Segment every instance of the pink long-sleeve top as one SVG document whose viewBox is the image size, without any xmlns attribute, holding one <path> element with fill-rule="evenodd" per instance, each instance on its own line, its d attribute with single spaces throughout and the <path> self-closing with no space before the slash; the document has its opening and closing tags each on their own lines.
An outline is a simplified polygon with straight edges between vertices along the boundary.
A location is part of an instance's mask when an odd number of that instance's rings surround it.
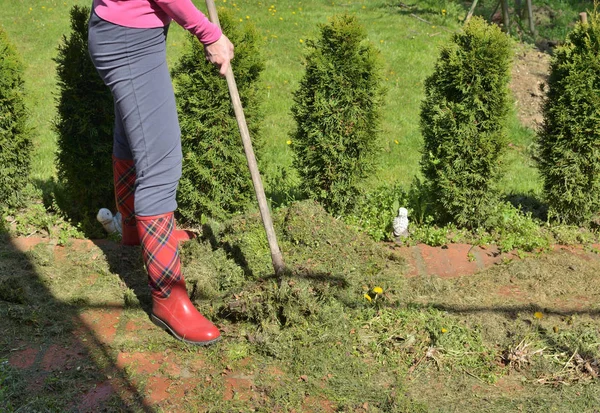
<svg viewBox="0 0 600 413">
<path fill-rule="evenodd" d="M 207 17 L 195 7 L 191 0 L 94 0 L 93 6 L 96 13 L 102 19 L 121 26 L 135 28 L 151 28 L 162 27 L 174 20 L 184 28 L 196 36 L 202 44 L 212 44 L 221 37 L 222 33 L 218 26 L 209 21 Z"/>
</svg>

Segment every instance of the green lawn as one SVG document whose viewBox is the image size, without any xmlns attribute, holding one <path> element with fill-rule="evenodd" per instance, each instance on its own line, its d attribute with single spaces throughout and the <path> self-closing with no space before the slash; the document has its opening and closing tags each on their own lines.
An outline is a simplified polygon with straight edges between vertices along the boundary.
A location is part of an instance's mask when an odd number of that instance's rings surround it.
<svg viewBox="0 0 600 413">
<path fill-rule="evenodd" d="M 262 131 L 266 144 L 261 167 L 267 183 L 278 167 L 288 167 L 291 163 L 291 152 L 286 144 L 293 126 L 290 110 L 292 95 L 303 73 L 304 39 L 317 36 L 319 24 L 325 23 L 328 17 L 340 13 L 356 14 L 367 29 L 369 40 L 380 49 L 385 65 L 385 82 L 388 90 L 381 129 L 384 150 L 381 156 L 380 170 L 364 184 L 368 186 L 397 182 L 408 185 L 419 172 L 418 164 L 422 139 L 419 130 L 419 110 L 423 95 L 423 81 L 432 72 L 439 48 L 460 25 L 466 11 L 461 6 L 450 2 L 408 2 L 415 4 L 409 8 L 385 0 L 344 2 L 309 0 L 300 2 L 284 1 L 265 2 L 220 0 L 217 5 L 232 9 L 241 21 L 248 20 L 254 23 L 262 35 L 264 42 L 262 48 L 267 63 L 261 83 L 265 90 L 263 108 L 266 114 Z M 74 5 L 90 5 L 88 1 L 20 0 L 8 2 L 4 7 L 0 22 L 15 44 L 27 65 L 25 78 L 32 124 L 36 130 L 32 172 L 34 180 L 46 182 L 55 175 L 54 156 L 56 137 L 52 130 L 52 123 L 55 113 L 56 74 L 53 58 L 63 35 L 69 32 L 69 8 Z M 511 154 L 507 162 L 508 174 L 503 184 L 505 192 L 539 193 L 540 182 L 530 162 L 519 154 Z M 184 31 L 174 23 L 169 33 L 168 56 L 172 63 L 178 58 L 184 43 Z M 519 126 L 513 113 L 510 130 L 511 142 L 525 146 L 529 145 L 533 138 L 532 132 Z M 204 4 L 196 1 L 197 5 L 204 10 Z"/>
</svg>

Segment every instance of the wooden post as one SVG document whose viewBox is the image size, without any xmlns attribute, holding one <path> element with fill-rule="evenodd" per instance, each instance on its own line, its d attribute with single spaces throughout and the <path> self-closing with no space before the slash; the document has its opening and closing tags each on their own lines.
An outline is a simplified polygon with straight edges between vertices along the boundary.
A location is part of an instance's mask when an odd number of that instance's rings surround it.
<svg viewBox="0 0 600 413">
<path fill-rule="evenodd" d="M 587 18 L 587 14 L 586 12 L 582 12 L 580 13 L 579 14 L 580 20 L 582 24 L 587 24 L 588 22 Z"/>
<path fill-rule="evenodd" d="M 532 0 L 527 0 L 527 9 L 530 33 L 534 36 L 535 36 L 535 27 L 533 13 L 532 4 Z"/>
<path fill-rule="evenodd" d="M 262 182 L 253 149 L 239 94 L 231 66 L 226 71 L 226 78 L 230 95 L 247 160 L 259 207 L 271 253 L 272 262 L 276 275 L 281 276 L 285 270 L 285 266 L 277 241 Z M 220 27 L 220 24 L 214 0 L 206 0 L 206 4 L 208 9 L 210 20 Z"/>
<path fill-rule="evenodd" d="M 502 9 L 503 23 L 503 31 L 507 33 L 510 33 L 509 24 L 510 24 L 509 15 L 509 11 L 508 0 L 500 0 L 501 5 Z"/>
<path fill-rule="evenodd" d="M 474 0 L 468 13 L 465 19 L 463 24 L 465 24 L 469 21 L 473 14 L 475 9 L 478 2 L 478 0 Z"/>
</svg>

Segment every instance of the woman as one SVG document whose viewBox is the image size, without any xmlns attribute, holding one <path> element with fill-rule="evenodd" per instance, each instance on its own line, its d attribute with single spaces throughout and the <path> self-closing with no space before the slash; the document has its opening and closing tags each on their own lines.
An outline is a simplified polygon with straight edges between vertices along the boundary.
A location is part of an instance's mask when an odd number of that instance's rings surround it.
<svg viewBox="0 0 600 413">
<path fill-rule="evenodd" d="M 123 243 L 129 245 L 141 244 L 152 296 L 152 321 L 186 343 L 204 345 L 213 343 L 220 338 L 219 330 L 196 310 L 189 299 L 181 272 L 177 241 L 185 237 L 185 232 L 175 230 L 173 212 L 176 208 L 176 190 L 181 174 L 182 155 L 179 126 L 173 89 L 166 61 L 166 38 L 170 21 L 174 20 L 197 37 L 204 46 L 207 60 L 218 66 L 221 74 L 225 74 L 233 57 L 233 46 L 227 37 L 196 8 L 190 0 L 94 0 L 89 26 L 89 52 L 96 69 L 113 94 L 115 105 L 115 120 L 113 154 L 113 167 L 117 207 L 123 218 Z"/>
</svg>

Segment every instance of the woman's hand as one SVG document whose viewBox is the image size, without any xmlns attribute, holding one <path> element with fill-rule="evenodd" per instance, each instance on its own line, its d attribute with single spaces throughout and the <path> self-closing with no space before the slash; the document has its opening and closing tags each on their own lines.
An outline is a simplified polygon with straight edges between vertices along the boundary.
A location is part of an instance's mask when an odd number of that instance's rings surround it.
<svg viewBox="0 0 600 413">
<path fill-rule="evenodd" d="M 224 77 L 230 65 L 230 61 L 234 58 L 234 46 L 228 38 L 223 34 L 217 41 L 204 47 L 206 59 L 218 67 L 221 75 Z"/>
</svg>

